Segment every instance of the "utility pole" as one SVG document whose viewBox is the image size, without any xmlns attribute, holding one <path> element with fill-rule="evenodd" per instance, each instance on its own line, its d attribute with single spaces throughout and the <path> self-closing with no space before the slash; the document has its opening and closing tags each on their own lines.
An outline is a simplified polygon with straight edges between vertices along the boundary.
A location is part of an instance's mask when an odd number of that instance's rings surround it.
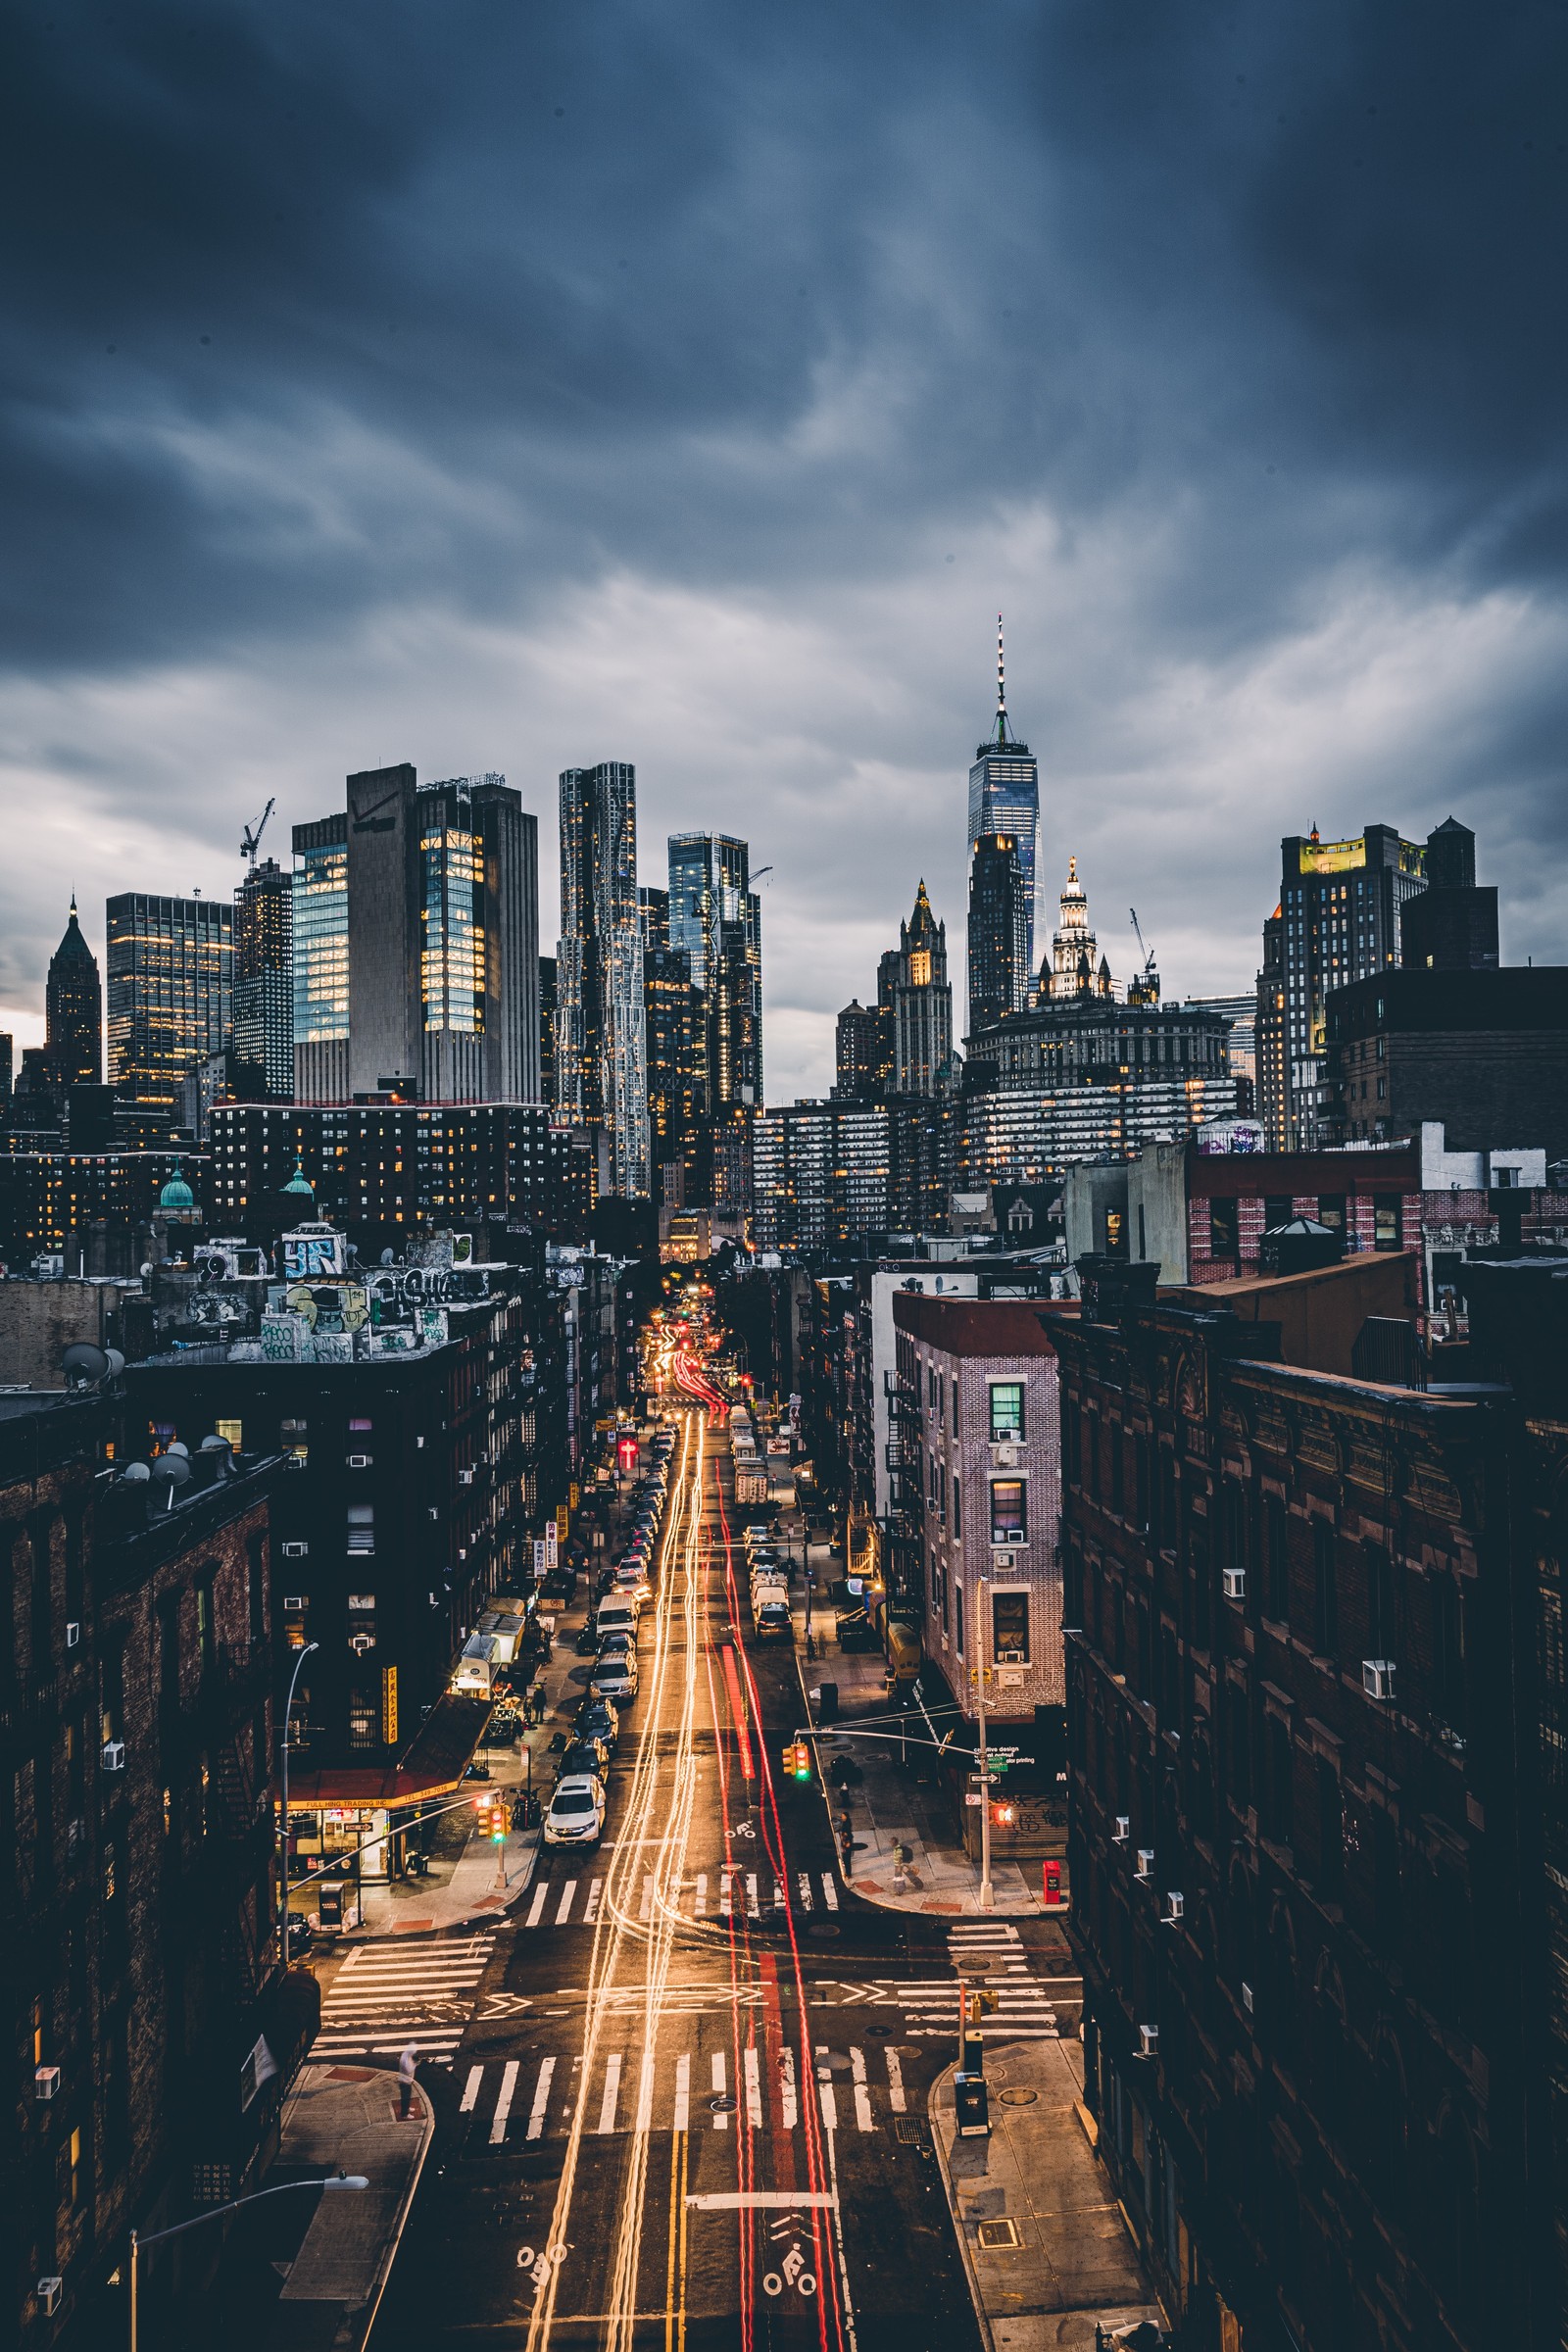
<svg viewBox="0 0 1568 2352">
<path fill-rule="evenodd" d="M 288 1964 L 289 1881 L 288 1876 L 289 1848 L 288 1799 L 290 1734 L 293 1702 L 299 1673 L 307 1657 L 318 1649 L 318 1643 L 311 1642 L 302 1647 L 296 1660 L 290 1681 L 283 1718 L 280 1748 L 281 1784 L 279 1928 L 279 1966 L 286 1968 Z"/>
<path fill-rule="evenodd" d="M 983 1569 L 979 1580 L 976 1639 L 979 1747 L 979 1763 L 981 1779 L 981 1872 L 980 1904 L 982 1911 L 989 1912 L 994 1909 L 991 1857 L 991 1833 L 987 1738 L 986 1678 L 986 1621 L 988 1613 L 989 1582 Z"/>
</svg>

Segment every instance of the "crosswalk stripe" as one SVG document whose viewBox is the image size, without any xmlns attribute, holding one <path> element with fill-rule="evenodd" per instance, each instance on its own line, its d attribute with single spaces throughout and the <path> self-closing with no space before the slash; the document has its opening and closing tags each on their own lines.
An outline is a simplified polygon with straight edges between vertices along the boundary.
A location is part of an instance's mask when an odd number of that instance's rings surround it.
<svg viewBox="0 0 1568 2352">
<path fill-rule="evenodd" d="M 785 2130 L 792 2131 L 798 2126 L 798 2093 L 793 2050 L 787 2047 L 781 2051 L 781 2092 L 782 2122 Z"/>
<path fill-rule="evenodd" d="M 556 1916 L 555 1924 L 559 1926 L 566 1924 L 570 1913 L 578 1882 L 574 1880 L 564 1884 Z"/>
<path fill-rule="evenodd" d="M 622 2060 L 619 2052 L 611 2053 L 607 2061 L 605 2082 L 597 2130 L 600 2133 L 613 2132 Z"/>
<path fill-rule="evenodd" d="M 826 2061 L 828 2054 L 827 2045 L 819 2044 L 816 2047 L 818 2099 L 824 2127 L 828 2132 L 837 2132 L 837 2109 L 836 2094 Z"/>
<path fill-rule="evenodd" d="M 548 1883 L 542 1883 L 536 1890 L 532 1904 L 524 1924 L 529 1930 L 538 1926 L 548 1897 L 549 1889 Z"/>
<path fill-rule="evenodd" d="M 711 2066 L 711 2077 L 712 2090 L 715 2097 L 727 2095 L 725 2055 L 721 2050 L 715 2050 L 712 2055 Z M 727 2114 L 714 2111 L 711 2124 L 715 2130 L 727 2131 L 729 2122 Z"/>
<path fill-rule="evenodd" d="M 895 2049 L 888 2047 L 885 2051 L 885 2055 L 890 2087 L 890 2104 L 896 2113 L 906 2112 L 906 2102 L 900 2057 Z"/>
<path fill-rule="evenodd" d="M 591 1882 L 585 1902 L 582 1925 L 592 1925 L 597 1917 L 603 1883 L 601 1879 L 596 1878 Z"/>
<path fill-rule="evenodd" d="M 319 2034 L 312 2045 L 312 2056 L 336 2058 L 366 2055 L 397 2054 L 412 2041 L 418 2054 L 449 2059 L 461 2042 L 462 2031 L 433 2034 L 414 2031 L 391 2040 L 373 2040 L 368 2034 L 328 2035 Z"/>
<path fill-rule="evenodd" d="M 484 2068 L 481 2063 L 470 2067 L 460 2105 L 460 2113 L 471 2113 L 475 2108 Z"/>
<path fill-rule="evenodd" d="M 802 1909 L 808 1912 L 813 1908 L 809 1873 L 802 1872 L 797 1875 Z"/>
<path fill-rule="evenodd" d="M 700 1918 L 706 1915 L 708 1904 L 708 1891 L 709 1882 L 707 1874 L 700 1874 L 696 1881 L 695 1916 Z"/>
<path fill-rule="evenodd" d="M 675 2096 L 673 2130 L 679 2133 L 689 2131 L 690 2086 L 690 2053 L 684 2053 L 677 2059 L 675 2079 Z"/>
<path fill-rule="evenodd" d="M 838 1896 L 831 1873 L 823 1872 L 821 1878 L 825 1901 L 829 1909 L 836 1912 L 839 1907 Z"/>
<path fill-rule="evenodd" d="M 653 2053 L 645 2049 L 641 2071 L 635 2128 L 639 2133 L 645 2133 L 651 2129 L 653 2096 L 655 2077 L 655 2059 Z"/>
<path fill-rule="evenodd" d="M 869 2132 L 874 2129 L 863 2050 L 856 2046 L 851 2051 L 852 2076 L 858 2126 L 862 2132 Z"/>
<path fill-rule="evenodd" d="M 536 2140 L 542 2136 L 548 2102 L 550 2087 L 556 2065 L 556 2057 L 550 2056 L 542 2063 L 526 2132 L 527 2140 Z"/>
<path fill-rule="evenodd" d="M 501 2086 L 489 2135 L 491 2144 L 499 2144 L 504 2140 L 520 2063 L 511 2059 L 504 2067 Z"/>
<path fill-rule="evenodd" d="M 732 1915 L 732 1899 L 731 1895 L 732 1872 L 725 1868 L 720 1875 L 719 1916 L 728 1920 Z"/>
<path fill-rule="evenodd" d="M 747 1874 L 746 1881 L 748 1915 L 754 1919 L 760 1917 L 758 1879 L 756 1874 Z"/>
<path fill-rule="evenodd" d="M 763 2121 L 760 2073 L 759 2051 L 753 2042 L 747 2046 L 743 2054 L 743 2061 L 748 2123 L 753 2129 L 760 2129 Z"/>
<path fill-rule="evenodd" d="M 652 1874 L 644 1873 L 639 1916 L 641 1921 L 646 1921 L 651 1917 L 653 1898 L 654 1878 Z"/>
</svg>

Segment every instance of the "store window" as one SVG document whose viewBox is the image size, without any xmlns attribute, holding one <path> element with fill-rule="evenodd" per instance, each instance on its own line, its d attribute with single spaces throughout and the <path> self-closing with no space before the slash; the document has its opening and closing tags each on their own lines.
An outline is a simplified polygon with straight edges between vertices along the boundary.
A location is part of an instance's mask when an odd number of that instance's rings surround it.
<svg viewBox="0 0 1568 2352">
<path fill-rule="evenodd" d="M 350 1554 L 370 1554 L 375 1550 L 373 1504 L 351 1504 L 347 1510 L 347 1548 Z"/>
<path fill-rule="evenodd" d="M 1400 1197 L 1396 1195 L 1377 1195 L 1374 1200 L 1374 1246 L 1377 1250 L 1395 1251 L 1400 1248 Z"/>
<path fill-rule="evenodd" d="M 218 1418 L 215 1423 L 215 1433 L 228 1444 L 236 1454 L 243 1450 L 243 1421 L 236 1418 Z"/>
</svg>

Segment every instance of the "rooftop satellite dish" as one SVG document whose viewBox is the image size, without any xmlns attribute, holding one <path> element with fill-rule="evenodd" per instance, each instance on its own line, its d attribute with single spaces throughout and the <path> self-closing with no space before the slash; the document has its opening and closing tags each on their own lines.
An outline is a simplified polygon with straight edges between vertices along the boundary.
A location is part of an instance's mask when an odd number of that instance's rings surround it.
<svg viewBox="0 0 1568 2352">
<path fill-rule="evenodd" d="M 199 1449 L 201 1453 L 221 1452 L 225 1453 L 231 1451 L 230 1441 L 214 1432 L 203 1439 Z"/>
<path fill-rule="evenodd" d="M 175 1439 L 166 1447 L 166 1456 L 182 1457 L 188 1459 L 189 1449 L 183 1441 Z"/>
<path fill-rule="evenodd" d="M 379 1262 L 384 1267 L 388 1267 L 394 1264 L 394 1254 L 390 1247 L 382 1250 Z"/>
<path fill-rule="evenodd" d="M 191 1476 L 191 1469 L 188 1457 L 182 1452 L 176 1453 L 172 1450 L 160 1456 L 151 1466 L 150 1474 L 152 1478 L 172 1488 L 188 1482 Z"/>
<path fill-rule="evenodd" d="M 125 1483 L 140 1484 L 149 1482 L 151 1475 L 150 1467 L 146 1462 L 137 1460 L 127 1464 L 124 1468 L 118 1483 Z"/>
<path fill-rule="evenodd" d="M 80 1389 L 97 1383 L 107 1376 L 111 1368 L 108 1354 L 93 1343 L 75 1342 L 65 1349 L 62 1361 L 67 1388 Z"/>
<path fill-rule="evenodd" d="M 109 1377 L 117 1379 L 124 1372 L 126 1359 L 123 1353 L 117 1348 L 111 1348 L 106 1350 L 109 1361 Z"/>
</svg>

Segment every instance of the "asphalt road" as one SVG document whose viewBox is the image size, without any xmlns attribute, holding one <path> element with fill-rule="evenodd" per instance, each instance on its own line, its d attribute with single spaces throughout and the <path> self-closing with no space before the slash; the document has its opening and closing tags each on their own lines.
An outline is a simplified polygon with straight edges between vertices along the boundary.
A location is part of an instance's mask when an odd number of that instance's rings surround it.
<svg viewBox="0 0 1568 2352">
<path fill-rule="evenodd" d="M 370 2352 L 480 2345 L 625 2348 L 818 2346 L 821 2352 L 965 2352 L 980 2340 L 924 2118 L 930 2083 L 956 2053 L 957 2003 L 954 1951 L 1005 1968 L 1028 2032 L 1049 2032 L 1054 1974 L 1070 1967 L 1058 1929 L 1027 1924 L 999 1943 L 945 1922 L 859 1903 L 840 1879 L 820 1792 L 784 1779 L 780 1750 L 803 1717 L 794 1652 L 752 1644 L 726 1442 L 698 1410 L 685 1412 L 672 1464 L 656 1593 L 643 1616 L 640 1697 L 624 1717 L 600 1850 L 546 1853 L 529 1892 L 500 1929 L 453 2066 L 421 2073 L 438 2110 L 438 2135 L 378 2316 Z"/>
</svg>

